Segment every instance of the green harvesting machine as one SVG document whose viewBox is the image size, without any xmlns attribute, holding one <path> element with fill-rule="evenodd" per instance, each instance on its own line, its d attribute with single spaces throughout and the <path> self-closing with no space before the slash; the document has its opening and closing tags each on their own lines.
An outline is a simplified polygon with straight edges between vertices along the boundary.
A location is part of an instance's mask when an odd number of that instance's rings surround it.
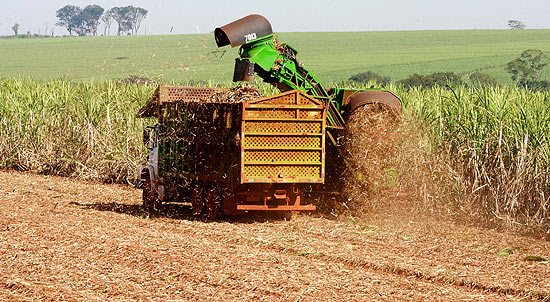
<svg viewBox="0 0 550 302">
<path fill-rule="evenodd" d="M 281 93 L 269 96 L 251 95 L 244 88 L 224 89 L 217 88 L 160 86 L 150 100 L 138 113 L 138 117 L 157 118 L 158 123 L 144 132 L 144 142 L 149 150 L 147 163 L 138 170 L 138 186 L 143 188 L 143 204 L 146 210 L 157 210 L 165 203 L 190 201 L 194 214 L 217 218 L 221 215 L 231 215 L 255 211 L 316 211 L 316 202 L 332 192 L 339 192 L 338 185 L 342 170 L 350 166 L 349 157 L 339 140 L 346 135 L 346 123 L 359 108 L 374 104 L 387 108 L 398 115 L 401 110 L 400 100 L 390 92 L 379 89 L 360 89 L 326 88 L 313 73 L 304 67 L 297 59 L 298 50 L 279 42 L 266 18 L 259 15 L 251 15 L 215 29 L 214 36 L 218 46 L 240 46 L 239 56 L 236 60 L 233 81 L 251 81 L 255 74 L 279 89 Z"/>
<path fill-rule="evenodd" d="M 335 134 L 331 130 L 344 130 L 346 121 L 354 110 L 368 104 L 381 104 L 387 106 L 400 114 L 401 110 L 400 100 L 393 93 L 380 89 L 368 89 L 326 88 L 313 73 L 300 63 L 297 57 L 298 51 L 290 45 L 279 42 L 277 36 L 273 34 L 271 25 L 267 19 L 260 15 L 255 14 L 244 17 L 214 30 L 215 38 L 218 47 L 230 46 L 235 47 L 240 46 L 239 55 L 235 62 L 233 81 L 251 81 L 255 73 L 266 82 L 271 84 L 283 92 L 297 89 L 323 102 L 327 108 L 327 137 L 336 146 Z"/>
</svg>

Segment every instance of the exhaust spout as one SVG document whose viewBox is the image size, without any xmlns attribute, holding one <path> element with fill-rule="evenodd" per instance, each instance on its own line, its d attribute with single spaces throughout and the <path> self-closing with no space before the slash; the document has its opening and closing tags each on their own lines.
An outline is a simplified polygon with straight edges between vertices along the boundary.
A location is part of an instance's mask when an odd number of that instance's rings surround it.
<svg viewBox="0 0 550 302">
<path fill-rule="evenodd" d="M 214 33 L 217 46 L 222 47 L 228 45 L 235 47 L 243 45 L 250 41 L 273 34 L 271 25 L 267 19 L 260 15 L 254 14 L 242 18 L 215 29 Z"/>
</svg>

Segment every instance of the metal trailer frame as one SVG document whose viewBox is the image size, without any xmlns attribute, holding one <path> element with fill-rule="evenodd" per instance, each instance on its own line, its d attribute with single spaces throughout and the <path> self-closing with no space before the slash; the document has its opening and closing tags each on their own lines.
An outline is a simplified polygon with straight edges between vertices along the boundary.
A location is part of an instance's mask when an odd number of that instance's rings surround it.
<svg viewBox="0 0 550 302">
<path fill-rule="evenodd" d="M 209 88 L 160 86 L 151 99 L 139 112 L 138 117 L 158 117 L 158 171 L 154 181 L 160 202 L 179 202 L 190 199 L 195 215 L 205 214 L 214 219 L 222 213 L 237 214 L 252 211 L 315 211 L 316 207 L 304 199 L 304 191 L 322 187 L 325 181 L 326 142 L 325 137 L 327 110 L 323 103 L 299 90 L 295 90 L 242 103 L 227 103 L 205 102 L 205 98 L 221 90 Z"/>
</svg>

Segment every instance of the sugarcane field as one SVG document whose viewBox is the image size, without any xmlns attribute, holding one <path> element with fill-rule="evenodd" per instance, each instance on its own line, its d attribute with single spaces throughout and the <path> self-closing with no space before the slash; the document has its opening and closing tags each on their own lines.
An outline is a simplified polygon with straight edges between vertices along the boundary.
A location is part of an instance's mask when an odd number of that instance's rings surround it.
<svg viewBox="0 0 550 302">
<path fill-rule="evenodd" d="M 0 301 L 550 301 L 550 91 L 549 74 L 550 26 L 536 17 L 545 9 L 538 3 L 521 11 L 534 29 L 517 20 L 508 20 L 506 30 L 491 19 L 475 18 L 477 11 L 458 24 L 450 17 L 438 25 L 427 11 L 449 13 L 438 6 L 402 7 L 419 14 L 414 22 L 380 4 L 380 15 L 358 17 L 360 13 L 331 8 L 334 19 L 317 19 L 334 4 L 324 3 L 309 11 L 304 3 L 281 2 L 278 9 L 261 2 L 256 8 L 237 3 L 225 12 L 213 2 L 196 3 L 196 7 L 169 1 L 161 7 L 149 2 L 150 10 L 132 5 L 108 8 L 95 4 L 82 7 L 69 4 L 52 10 L 51 4 L 35 3 L 45 18 L 57 17 L 54 27 L 42 22 L 42 32 L 22 34 L 31 22 L 6 27 L 23 8 L 19 3 L 8 4 L 0 16 Z M 309 23 L 290 21 L 297 13 L 281 9 L 293 5 Z M 213 12 L 209 18 L 198 18 L 201 9 Z M 346 0 L 341 5 L 369 6 Z M 183 8 L 183 18 L 172 15 Z"/>
</svg>

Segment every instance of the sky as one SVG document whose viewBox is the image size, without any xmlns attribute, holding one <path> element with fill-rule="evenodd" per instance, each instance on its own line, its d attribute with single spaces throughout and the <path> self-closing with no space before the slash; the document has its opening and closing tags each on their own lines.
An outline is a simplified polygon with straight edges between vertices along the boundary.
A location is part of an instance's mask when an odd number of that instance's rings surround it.
<svg viewBox="0 0 550 302">
<path fill-rule="evenodd" d="M 90 4 L 97 4 L 106 9 L 116 6 L 132 5 L 146 8 L 149 12 L 140 29 L 139 34 L 166 34 L 209 33 L 215 28 L 252 13 L 263 14 L 270 22 L 275 32 L 342 31 L 428 30 L 467 29 L 506 29 L 508 19 L 521 20 L 529 29 L 542 28 L 550 28 L 550 0 L 386 0 L 293 0 L 237 0 L 225 1 L 153 0 L 0 0 L 0 35 L 13 35 L 12 27 L 14 23 L 20 24 L 19 33 L 45 33 L 51 34 L 53 29 L 55 35 L 69 34 L 63 27 L 56 26 L 56 10 L 68 4 L 84 7 Z M 116 23 L 111 26 L 110 33 L 116 35 Z M 103 34 L 103 25 L 100 25 L 98 32 Z"/>
</svg>

